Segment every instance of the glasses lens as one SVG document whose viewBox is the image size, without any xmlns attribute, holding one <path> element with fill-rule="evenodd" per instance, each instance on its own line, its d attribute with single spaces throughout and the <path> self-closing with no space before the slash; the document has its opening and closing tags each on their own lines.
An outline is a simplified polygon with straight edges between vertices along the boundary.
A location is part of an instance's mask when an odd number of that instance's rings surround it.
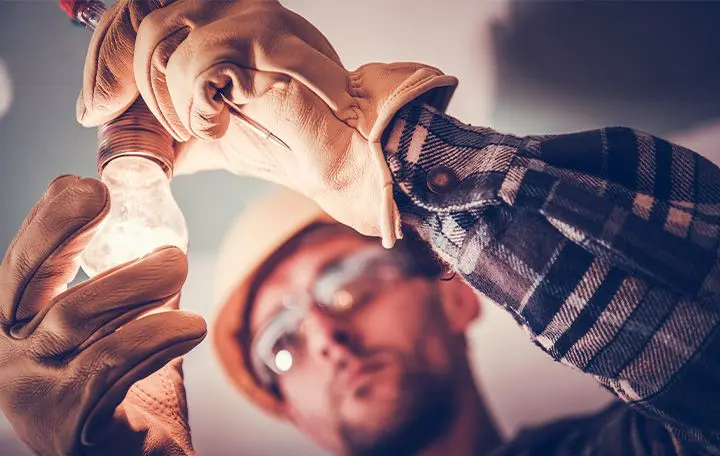
<svg viewBox="0 0 720 456">
<path fill-rule="evenodd" d="M 413 276 L 412 263 L 406 253 L 398 249 L 389 250 L 374 246 L 348 256 L 325 270 L 316 280 L 311 293 L 306 292 L 290 293 L 284 298 L 282 309 L 254 338 L 252 350 L 254 367 L 258 376 L 268 384 L 272 384 L 275 375 L 283 375 L 301 362 L 304 351 L 305 343 L 301 328 L 308 310 L 314 305 L 330 314 L 338 316 L 360 307 L 364 304 L 373 300 L 400 281 Z"/>
<path fill-rule="evenodd" d="M 380 247 L 373 247 L 347 257 L 326 270 L 316 281 L 314 289 L 315 304 L 332 313 L 342 314 L 372 300 L 387 289 L 403 279 L 411 276 L 410 264 L 402 253 L 398 251 L 389 251 Z"/>
<path fill-rule="evenodd" d="M 295 310 L 286 308 L 280 312 L 261 330 L 257 334 L 254 340 L 252 350 L 253 362 L 256 374 L 266 383 L 271 383 L 273 379 L 273 373 L 278 375 L 288 372 L 298 361 L 302 353 L 303 342 L 299 331 L 303 315 Z"/>
<path fill-rule="evenodd" d="M 268 359 L 267 363 L 271 369 L 277 374 L 288 372 L 292 367 L 294 359 L 294 354 L 298 354 L 300 348 L 299 335 L 297 331 L 286 331 L 274 342 L 272 349 L 272 360 Z"/>
</svg>

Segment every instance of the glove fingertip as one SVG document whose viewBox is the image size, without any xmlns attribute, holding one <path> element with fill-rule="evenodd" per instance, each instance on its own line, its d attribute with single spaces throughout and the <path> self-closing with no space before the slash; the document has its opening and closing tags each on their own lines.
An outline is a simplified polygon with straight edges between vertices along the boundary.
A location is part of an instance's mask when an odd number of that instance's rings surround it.
<svg viewBox="0 0 720 456">
<path fill-rule="evenodd" d="M 82 220 L 87 219 L 87 223 L 91 225 L 97 224 L 109 210 L 109 192 L 104 183 L 97 179 L 91 178 L 81 178 L 68 187 L 73 193 L 68 195 L 73 207 Z"/>
<path fill-rule="evenodd" d="M 69 186 L 74 184 L 78 182 L 81 178 L 78 176 L 70 174 L 64 174 L 58 176 L 51 181 L 50 182 L 47 187 L 46 193 L 52 195 L 60 194 L 59 193 Z"/>
<path fill-rule="evenodd" d="M 76 107 L 76 118 L 79 124 L 87 128 L 94 128 L 113 120 L 118 114 L 114 113 L 110 113 L 107 109 L 100 105 L 95 105 L 89 109 L 81 94 L 78 100 Z"/>
<path fill-rule="evenodd" d="M 86 124 L 87 113 L 87 109 L 85 105 L 84 98 L 82 92 L 78 96 L 76 103 L 76 118 L 78 122 L 83 126 L 88 127 Z"/>
<path fill-rule="evenodd" d="M 87 128 L 97 127 L 107 123 L 117 118 L 129 108 L 134 103 L 138 96 L 137 90 L 122 93 L 115 90 L 110 93 L 117 93 L 114 99 L 105 99 L 100 96 L 93 96 L 92 101 L 88 101 L 81 91 L 79 95 L 76 104 L 76 118 L 79 124 Z"/>
<path fill-rule="evenodd" d="M 189 342 L 190 341 L 197 341 L 193 346 L 199 344 L 206 337 L 208 330 L 207 322 L 203 316 L 197 313 L 185 310 L 181 310 L 180 313 L 182 313 L 185 325 L 184 329 L 186 329 Z"/>
<path fill-rule="evenodd" d="M 175 308 L 170 310 L 162 310 L 155 312 L 149 312 L 142 317 L 141 320 L 149 319 L 147 324 L 158 324 L 162 320 L 162 325 L 165 329 L 165 336 L 172 341 L 171 346 L 187 347 L 181 350 L 183 354 L 191 350 L 205 339 L 208 331 L 207 323 L 204 317 L 197 313 L 185 310 Z"/>
</svg>

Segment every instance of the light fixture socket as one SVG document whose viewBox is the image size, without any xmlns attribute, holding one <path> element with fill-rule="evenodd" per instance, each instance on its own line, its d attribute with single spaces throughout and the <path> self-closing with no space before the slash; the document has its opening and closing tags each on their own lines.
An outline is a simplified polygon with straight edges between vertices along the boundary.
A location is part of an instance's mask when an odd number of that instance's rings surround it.
<svg viewBox="0 0 720 456">
<path fill-rule="evenodd" d="M 173 173 L 174 154 L 173 147 L 175 141 L 154 116 L 142 99 L 139 97 L 122 115 L 102 126 L 98 130 L 98 150 L 97 159 L 98 171 L 101 175 L 104 168 L 112 159 L 124 156 L 140 156 L 148 158 L 158 163 L 170 179 Z"/>
</svg>

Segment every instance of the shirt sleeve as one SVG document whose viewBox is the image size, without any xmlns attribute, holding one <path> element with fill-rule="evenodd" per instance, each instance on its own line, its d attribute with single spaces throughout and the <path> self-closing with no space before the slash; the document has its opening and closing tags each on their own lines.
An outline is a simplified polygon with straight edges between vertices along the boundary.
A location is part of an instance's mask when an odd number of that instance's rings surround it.
<svg viewBox="0 0 720 456">
<path fill-rule="evenodd" d="M 410 104 L 399 112 L 385 142 L 386 158 L 396 184 L 396 198 L 404 223 L 411 225 L 470 285 L 512 314 L 537 345 L 556 360 L 593 376 L 622 400 L 661 422 L 680 438 L 710 447 L 720 447 L 720 324 L 718 238 L 720 215 L 720 169 L 692 151 L 633 129 L 616 127 L 563 135 L 518 137 L 467 125 L 426 106 Z"/>
</svg>

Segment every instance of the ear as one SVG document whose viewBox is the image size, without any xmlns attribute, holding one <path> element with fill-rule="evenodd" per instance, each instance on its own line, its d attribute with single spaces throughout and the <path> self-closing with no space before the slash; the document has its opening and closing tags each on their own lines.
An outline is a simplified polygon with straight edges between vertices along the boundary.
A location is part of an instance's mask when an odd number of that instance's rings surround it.
<svg viewBox="0 0 720 456">
<path fill-rule="evenodd" d="M 456 274 L 452 279 L 444 281 L 438 279 L 437 284 L 442 305 L 448 322 L 453 332 L 460 333 L 465 333 L 468 327 L 474 320 L 478 318 L 481 312 L 480 305 L 480 298 L 472 288 L 465 282 L 463 278 Z"/>
</svg>

